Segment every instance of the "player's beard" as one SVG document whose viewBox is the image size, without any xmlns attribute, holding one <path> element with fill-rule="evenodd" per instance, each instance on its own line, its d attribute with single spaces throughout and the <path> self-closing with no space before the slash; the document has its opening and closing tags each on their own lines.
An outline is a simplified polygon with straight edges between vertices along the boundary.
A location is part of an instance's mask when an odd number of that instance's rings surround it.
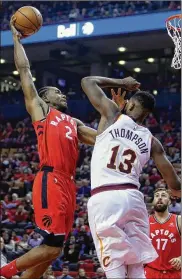
<svg viewBox="0 0 182 279">
<path fill-rule="evenodd" d="M 67 113 L 68 111 L 68 107 L 65 106 L 61 104 L 56 104 L 55 108 L 59 111 L 63 113 Z"/>
<path fill-rule="evenodd" d="M 168 206 L 167 204 L 158 204 L 154 205 L 154 210 L 157 212 L 165 212 L 167 210 Z"/>
<path fill-rule="evenodd" d="M 67 107 L 60 106 L 58 110 L 62 112 L 63 113 L 67 113 L 68 109 Z"/>
</svg>

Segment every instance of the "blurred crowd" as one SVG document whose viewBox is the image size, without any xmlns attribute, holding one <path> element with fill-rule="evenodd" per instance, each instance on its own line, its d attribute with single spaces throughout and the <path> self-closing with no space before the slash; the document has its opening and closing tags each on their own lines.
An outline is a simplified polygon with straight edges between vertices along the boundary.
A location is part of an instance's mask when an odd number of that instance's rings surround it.
<svg viewBox="0 0 182 279">
<path fill-rule="evenodd" d="M 34 214 L 32 204 L 32 187 L 33 181 L 39 166 L 39 160 L 37 150 L 35 134 L 29 118 L 22 121 L 13 121 L 9 122 L 3 121 L 0 125 L 1 168 L 0 175 L 1 222 L 2 226 L 1 241 L 1 263 L 5 263 L 23 254 L 31 248 L 39 245 L 42 240 L 41 236 L 33 231 L 34 227 Z M 72 277 L 83 278 L 105 278 L 103 271 L 100 267 L 93 242 L 88 223 L 87 206 L 87 202 L 90 195 L 90 164 L 92 149 L 91 147 L 80 144 L 79 149 L 80 154 L 78 162 L 76 174 L 77 196 L 77 204 L 73 228 L 67 241 L 66 241 L 63 254 L 56 260 L 44 275 L 44 279 L 62 278 L 69 279 Z M 158 119 L 152 114 L 150 114 L 145 124 L 158 139 L 162 142 L 168 158 L 175 168 L 179 175 L 181 175 L 181 145 L 179 109 L 170 107 L 165 110 L 161 110 Z M 144 168 L 140 178 L 141 186 L 139 190 L 143 192 L 149 215 L 153 210 L 151 204 L 154 190 L 159 187 L 166 187 L 165 181 L 161 177 L 154 165 L 151 159 Z M 180 214 L 180 200 L 172 200 L 170 211 L 176 214 Z M 98 118 L 88 124 L 88 125 L 96 129 L 98 125 Z"/>
<path fill-rule="evenodd" d="M 25 1 L 4 1 L 3 4 L 3 12 L 1 22 L 1 30 L 9 30 L 9 21 L 12 14 L 14 14 L 17 9 L 23 6 L 31 5 L 39 9 L 42 14 L 44 21 L 44 25 L 72 21 L 78 21 L 91 19 L 104 18 L 114 17 L 125 16 L 143 13 L 149 13 L 159 11 L 171 10 L 180 9 L 180 1 L 116 1 L 54 1 L 29 1 L 28 3 Z"/>
<path fill-rule="evenodd" d="M 133 77 L 141 82 L 142 88 L 152 93 L 157 90 L 157 94 L 169 94 L 170 98 L 176 94 L 180 94 L 181 88 L 181 72 L 175 72 L 175 74 L 171 74 L 171 72 L 166 72 L 162 71 L 159 75 L 147 75 L 147 79 L 145 74 L 141 73 L 142 74 L 137 74 L 133 73 Z M 0 94 L 0 102 L 1 106 L 14 104 L 18 105 L 20 104 L 24 105 L 24 99 L 21 91 L 19 90 L 15 91 L 13 87 L 3 93 L 5 94 Z M 70 83 L 66 81 L 65 87 L 60 87 L 59 83 L 57 86 L 64 92 L 66 92 L 67 98 L 69 100 L 82 100 L 87 98 L 81 89 L 80 91 L 80 79 L 70 87 Z M 112 73 L 108 74 L 114 78 L 122 78 L 128 75 L 128 73 L 124 73 L 121 69 L 117 68 L 117 69 L 113 67 L 111 72 Z M 14 79 L 14 82 L 19 82 L 18 79 Z M 106 91 L 110 96 L 110 91 Z M 10 80 L 9 83 L 13 83 Z"/>
</svg>

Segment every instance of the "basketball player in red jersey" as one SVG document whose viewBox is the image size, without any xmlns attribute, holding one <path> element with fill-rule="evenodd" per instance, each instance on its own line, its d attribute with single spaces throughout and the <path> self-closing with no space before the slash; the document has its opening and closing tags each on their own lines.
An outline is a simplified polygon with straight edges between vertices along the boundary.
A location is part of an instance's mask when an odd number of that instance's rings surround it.
<svg viewBox="0 0 182 279">
<path fill-rule="evenodd" d="M 95 141 L 96 131 L 84 125 L 81 121 L 72 118 L 64 113 L 67 108 L 66 98 L 56 87 L 44 87 L 38 93 L 33 82 L 29 62 L 22 45 L 19 40 L 21 36 L 17 31 L 13 24 L 15 19 L 12 17 L 11 26 L 14 42 L 14 50 L 15 64 L 19 72 L 25 99 L 26 108 L 32 119 L 38 140 L 38 148 L 40 160 L 40 170 L 35 179 L 33 189 L 33 203 L 35 214 L 35 220 L 38 227 L 38 231 L 44 236 L 44 243 L 39 247 L 34 248 L 26 254 L 2 268 L 1 275 L 7 278 L 9 278 L 18 272 L 26 270 L 21 277 L 24 279 L 36 279 L 40 278 L 52 261 L 54 259 L 58 257 L 62 249 L 64 241 L 72 227 L 75 205 L 75 185 L 73 180 L 75 172 L 78 153 L 78 139 L 84 143 L 93 145 Z M 135 87 L 136 82 L 133 78 L 126 86 Z"/>
<path fill-rule="evenodd" d="M 73 221 L 75 206 L 75 199 L 76 189 L 74 181 L 75 172 L 78 155 L 78 139 L 87 144 L 94 144 L 94 138 L 96 135 L 96 131 L 86 126 L 80 121 L 69 116 L 63 113 L 67 108 L 67 103 L 66 98 L 56 87 L 45 87 L 40 90 L 38 94 L 33 82 L 28 59 L 22 45 L 19 40 L 21 36 L 17 31 L 13 25 L 14 19 L 12 19 L 11 26 L 14 42 L 14 54 L 15 64 L 20 75 L 21 83 L 24 95 L 26 108 L 32 119 L 38 141 L 38 148 L 40 160 L 40 170 L 35 179 L 33 187 L 33 203 L 35 214 L 35 219 L 38 230 L 44 237 L 44 244 L 39 247 L 33 249 L 29 252 L 1 269 L 1 275 L 8 278 L 14 275 L 19 271 L 25 271 L 22 278 L 39 278 L 49 266 L 51 261 L 59 256 L 64 241 L 71 229 Z"/>
<path fill-rule="evenodd" d="M 156 260 L 146 265 L 145 270 L 146 278 L 149 279 L 173 279 L 181 279 L 181 273 L 180 271 L 181 267 L 181 239 L 180 235 L 181 231 L 181 216 L 169 213 L 168 208 L 170 204 L 170 197 L 169 193 L 166 189 L 160 188 L 154 192 L 154 198 L 153 202 L 155 213 L 149 217 L 150 227 L 150 235 L 152 243 L 156 250 L 159 256 Z"/>
</svg>

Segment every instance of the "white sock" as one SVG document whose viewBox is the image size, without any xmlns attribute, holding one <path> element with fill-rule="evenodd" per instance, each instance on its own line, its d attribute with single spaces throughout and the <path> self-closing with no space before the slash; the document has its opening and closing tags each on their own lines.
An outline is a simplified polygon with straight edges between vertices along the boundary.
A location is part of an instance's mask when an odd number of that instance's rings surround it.
<svg viewBox="0 0 182 279">
<path fill-rule="evenodd" d="M 138 278 L 143 279 L 147 278 L 145 276 L 143 264 L 139 263 L 139 264 L 128 265 L 128 276 L 126 276 L 130 279 L 134 279 Z"/>
<path fill-rule="evenodd" d="M 105 272 L 107 279 L 125 279 L 126 277 L 126 266 L 123 265 L 119 267 L 118 268 L 107 271 L 105 271 Z"/>
</svg>

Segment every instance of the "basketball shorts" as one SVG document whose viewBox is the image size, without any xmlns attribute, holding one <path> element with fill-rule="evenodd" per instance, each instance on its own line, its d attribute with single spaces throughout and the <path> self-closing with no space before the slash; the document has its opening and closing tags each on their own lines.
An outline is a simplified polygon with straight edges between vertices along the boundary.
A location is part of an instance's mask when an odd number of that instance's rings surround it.
<svg viewBox="0 0 182 279">
<path fill-rule="evenodd" d="M 145 273 L 146 279 L 180 279 L 181 277 L 181 271 L 174 270 L 170 271 L 160 271 L 146 266 L 145 269 Z"/>
<path fill-rule="evenodd" d="M 71 230 L 73 224 L 74 218 L 74 214 L 76 203 L 76 187 L 74 181 L 70 178 L 64 175 L 54 171 L 50 171 L 49 167 L 45 167 L 45 170 L 38 172 L 34 181 L 33 190 L 33 204 L 35 215 L 35 222 L 37 226 L 36 231 L 43 235 L 47 242 L 46 244 L 52 246 L 61 246 Z"/>
<path fill-rule="evenodd" d="M 119 267 L 122 265 L 128 265 L 140 263 L 147 263 L 155 260 L 158 256 L 153 246 L 149 237 L 149 223 L 148 216 L 143 194 L 137 190 L 130 189 L 124 190 L 114 190 L 114 184 L 113 186 L 113 190 L 95 194 L 88 200 L 88 217 L 91 231 L 100 263 L 105 272 Z"/>
</svg>

